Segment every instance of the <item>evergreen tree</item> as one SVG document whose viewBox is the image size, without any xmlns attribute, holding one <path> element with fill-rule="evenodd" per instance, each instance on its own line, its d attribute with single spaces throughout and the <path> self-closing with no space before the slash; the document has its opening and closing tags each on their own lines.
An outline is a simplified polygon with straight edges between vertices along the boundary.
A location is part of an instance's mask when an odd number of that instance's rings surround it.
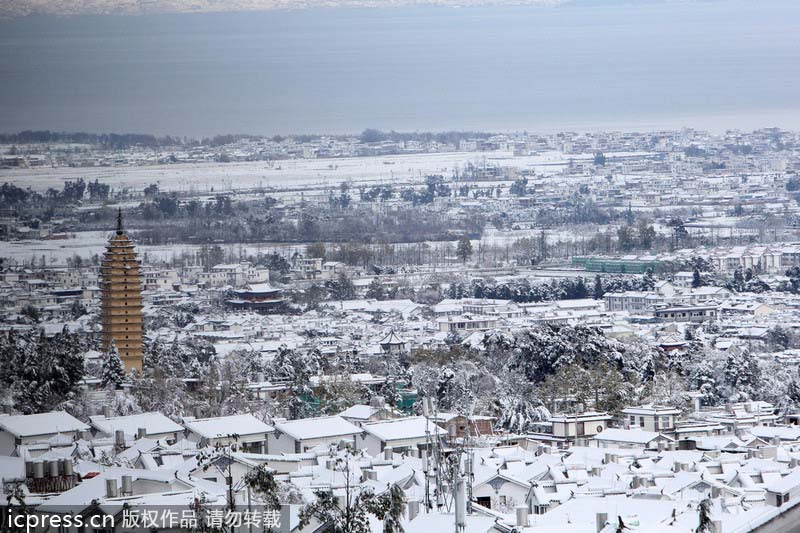
<svg viewBox="0 0 800 533">
<path fill-rule="evenodd" d="M 702 286 L 703 284 L 700 272 L 696 266 L 693 271 L 692 285 L 691 283 L 692 288 L 698 288 Z"/>
<path fill-rule="evenodd" d="M 471 242 L 468 236 L 465 235 L 460 238 L 458 242 L 456 252 L 456 256 L 460 258 L 464 263 L 473 255 L 473 250 Z"/>
<path fill-rule="evenodd" d="M 83 353 L 87 348 L 82 345 L 80 336 L 72 333 L 65 327 L 61 332 L 50 338 L 41 333 L 33 331 L 20 334 L 14 332 L 0 336 L 0 394 L 5 396 L 3 400 L 25 414 L 49 411 L 54 409 L 64 402 L 71 399 L 85 373 Z"/>
<path fill-rule="evenodd" d="M 656 280 L 655 280 L 652 269 L 647 269 L 643 277 L 642 284 L 642 290 L 653 290 L 655 287 Z"/>
<path fill-rule="evenodd" d="M 525 196 L 527 190 L 526 190 L 528 183 L 528 178 L 520 178 L 522 179 L 515 180 L 512 184 L 510 188 L 510 193 L 516 196 Z"/>
<path fill-rule="evenodd" d="M 337 300 L 347 300 L 354 299 L 356 295 L 355 285 L 345 272 L 341 272 L 335 281 L 326 282 L 326 286 L 331 292 L 333 298 Z"/>
<path fill-rule="evenodd" d="M 605 292 L 603 286 L 602 279 L 600 275 L 596 275 L 594 280 L 593 297 L 595 299 L 602 299 Z"/>
<path fill-rule="evenodd" d="M 711 516 L 711 500 L 707 498 L 700 502 L 698 510 L 699 514 L 699 524 L 695 531 L 697 533 L 709 533 L 713 531 L 713 528 Z"/>
<path fill-rule="evenodd" d="M 102 385 L 105 387 L 119 388 L 125 379 L 125 371 L 124 366 L 114 342 L 112 340 L 107 355 L 103 358 L 102 367 Z"/>
<path fill-rule="evenodd" d="M 730 392 L 729 396 L 734 398 L 738 397 L 742 399 L 752 399 L 761 384 L 761 371 L 757 359 L 748 349 L 741 351 L 736 350 L 730 351 L 725 361 L 724 372 L 724 377 L 726 385 L 730 388 Z"/>
<path fill-rule="evenodd" d="M 736 291 L 742 291 L 744 287 L 745 283 L 744 277 L 741 268 L 737 268 L 734 272 L 733 277 L 733 286 L 732 288 Z"/>
<path fill-rule="evenodd" d="M 370 299 L 380 300 L 384 300 L 386 297 L 386 293 L 383 285 L 379 278 L 375 277 L 370 283 L 366 292 L 366 297 Z"/>
<path fill-rule="evenodd" d="M 648 250 L 652 247 L 656 237 L 656 232 L 653 226 L 649 224 L 644 220 L 640 220 L 637 226 L 638 239 L 641 247 Z"/>
</svg>

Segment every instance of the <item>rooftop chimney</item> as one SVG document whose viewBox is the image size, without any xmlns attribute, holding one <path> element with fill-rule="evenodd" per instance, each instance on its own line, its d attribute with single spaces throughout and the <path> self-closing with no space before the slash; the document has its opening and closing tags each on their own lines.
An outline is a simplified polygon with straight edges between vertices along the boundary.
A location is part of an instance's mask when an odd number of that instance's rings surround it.
<svg viewBox="0 0 800 533">
<path fill-rule="evenodd" d="M 128 475 L 124 475 L 121 479 L 122 483 L 122 494 L 126 496 L 130 496 L 133 494 L 132 477 Z"/>
<path fill-rule="evenodd" d="M 370 406 L 377 408 L 383 408 L 385 405 L 385 400 L 383 396 L 373 396 L 370 400 Z"/>
<path fill-rule="evenodd" d="M 118 488 L 116 479 L 106 479 L 106 498 L 114 498 L 118 497 Z"/>
<path fill-rule="evenodd" d="M 412 521 L 418 516 L 420 509 L 420 502 L 416 500 L 408 501 L 407 507 L 408 515 L 408 521 Z"/>
<path fill-rule="evenodd" d="M 115 433 L 115 445 L 119 451 L 119 449 L 124 449 L 125 447 L 125 438 L 124 431 L 122 430 L 116 430 Z"/>
<path fill-rule="evenodd" d="M 527 527 L 529 525 L 528 520 L 528 505 L 520 505 L 516 507 L 516 526 L 520 528 Z"/>
<path fill-rule="evenodd" d="M 455 508 L 456 530 L 464 531 L 466 528 L 466 484 L 463 478 L 459 478 L 456 482 L 456 487 L 454 501 L 455 499 Z"/>
<path fill-rule="evenodd" d="M 596 530 L 598 533 L 604 529 L 608 521 L 608 512 L 601 512 L 596 514 Z"/>
</svg>

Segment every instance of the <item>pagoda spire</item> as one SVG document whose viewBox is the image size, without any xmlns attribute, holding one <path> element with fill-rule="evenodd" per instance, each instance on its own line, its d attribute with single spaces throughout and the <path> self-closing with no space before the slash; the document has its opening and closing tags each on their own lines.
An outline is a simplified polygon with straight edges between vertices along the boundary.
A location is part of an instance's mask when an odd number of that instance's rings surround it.
<svg viewBox="0 0 800 533">
<path fill-rule="evenodd" d="M 121 208 L 122 207 L 118 208 L 117 224 L 116 233 L 117 235 L 121 235 L 125 232 L 123 231 L 122 216 L 122 212 Z"/>
</svg>

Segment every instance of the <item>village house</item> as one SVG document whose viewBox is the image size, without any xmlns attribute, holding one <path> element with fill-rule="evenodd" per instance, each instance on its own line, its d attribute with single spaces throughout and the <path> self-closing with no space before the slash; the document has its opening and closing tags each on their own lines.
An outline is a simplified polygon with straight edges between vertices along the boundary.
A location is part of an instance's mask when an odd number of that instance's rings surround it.
<svg viewBox="0 0 800 533">
<path fill-rule="evenodd" d="M 99 436 L 114 437 L 117 431 L 122 431 L 126 437 L 147 438 L 155 440 L 162 440 L 168 444 L 173 444 L 183 437 L 184 427 L 174 422 L 159 412 L 153 412 L 115 417 L 107 417 L 103 415 L 90 416 L 90 424 Z"/>
<path fill-rule="evenodd" d="M 270 432 L 268 450 L 272 453 L 302 453 L 317 447 L 346 441 L 359 446 L 355 436 L 362 434 L 362 429 L 338 416 L 331 416 L 293 420 L 275 423 L 275 432 Z"/>
<path fill-rule="evenodd" d="M 582 412 L 584 413 L 557 415 L 551 416 L 549 421 L 552 425 L 552 433 L 554 437 L 569 439 L 574 441 L 580 439 L 588 439 L 605 431 L 613 417 L 607 413 L 601 412 Z"/>
<path fill-rule="evenodd" d="M 440 332 L 449 333 L 470 333 L 476 331 L 488 331 L 496 328 L 498 323 L 496 318 L 485 316 L 477 316 L 466 314 L 461 315 L 443 317 L 436 320 L 437 327 Z"/>
<path fill-rule="evenodd" d="M 407 417 L 378 422 L 366 423 L 361 426 L 364 432 L 362 438 L 364 447 L 371 455 L 377 455 L 383 452 L 386 448 L 390 448 L 396 453 L 409 452 L 413 455 L 419 449 L 427 447 L 431 439 L 447 435 L 446 431 L 424 417 Z"/>
<path fill-rule="evenodd" d="M 36 443 L 45 443 L 49 440 L 55 438 L 71 440 L 75 440 L 85 432 L 90 430 L 90 426 L 80 421 L 63 411 L 55 411 L 46 413 L 26 415 L 0 415 L 0 456 L 10 456 L 14 454 L 18 446 Z"/>
<path fill-rule="evenodd" d="M 657 448 L 659 442 L 670 443 L 674 440 L 658 432 L 646 431 L 638 429 L 632 429 L 610 428 L 602 433 L 598 434 L 593 437 L 591 442 L 596 446 L 602 448 L 631 448 L 642 447 L 646 449 L 650 449 Z"/>
<path fill-rule="evenodd" d="M 494 434 L 494 423 L 497 419 L 491 416 L 473 415 L 468 417 L 457 413 L 445 413 L 439 412 L 435 419 L 437 424 L 448 432 L 448 436 L 452 439 L 461 439 L 468 436 L 471 438 L 479 438 L 485 436 L 489 436 Z"/>
<path fill-rule="evenodd" d="M 183 424 L 186 429 L 188 439 L 203 446 L 228 445 L 235 444 L 240 451 L 252 453 L 268 453 L 268 440 L 275 431 L 273 427 L 248 414 L 218 417 L 197 419 L 192 417 L 184 417 Z"/>
<path fill-rule="evenodd" d="M 638 428 L 646 431 L 666 433 L 673 431 L 675 428 L 677 418 L 682 412 L 678 409 L 662 406 L 645 405 L 638 407 L 629 407 L 622 410 L 623 415 L 626 427 L 633 428 Z"/>
</svg>

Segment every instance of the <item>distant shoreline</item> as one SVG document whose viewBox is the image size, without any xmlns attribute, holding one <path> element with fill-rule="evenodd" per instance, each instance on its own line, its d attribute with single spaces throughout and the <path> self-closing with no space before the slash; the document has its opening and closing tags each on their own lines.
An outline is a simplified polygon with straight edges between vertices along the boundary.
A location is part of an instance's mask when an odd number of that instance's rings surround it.
<svg viewBox="0 0 800 533">
<path fill-rule="evenodd" d="M 0 5 L 0 21 L 6 21 L 33 16 L 55 16 L 62 17 L 85 16 L 129 16 L 199 14 L 282 11 L 299 11 L 313 9 L 386 9 L 416 7 L 442 7 L 459 8 L 489 6 L 536 6 L 541 7 L 556 6 L 569 3 L 573 0 L 392 0 L 388 1 L 374 0 L 228 0 L 222 5 L 204 0 L 195 1 L 169 0 L 156 0 L 147 4 L 134 3 L 123 0 L 92 0 L 76 5 L 71 2 L 24 0 L 11 0 Z"/>
</svg>

